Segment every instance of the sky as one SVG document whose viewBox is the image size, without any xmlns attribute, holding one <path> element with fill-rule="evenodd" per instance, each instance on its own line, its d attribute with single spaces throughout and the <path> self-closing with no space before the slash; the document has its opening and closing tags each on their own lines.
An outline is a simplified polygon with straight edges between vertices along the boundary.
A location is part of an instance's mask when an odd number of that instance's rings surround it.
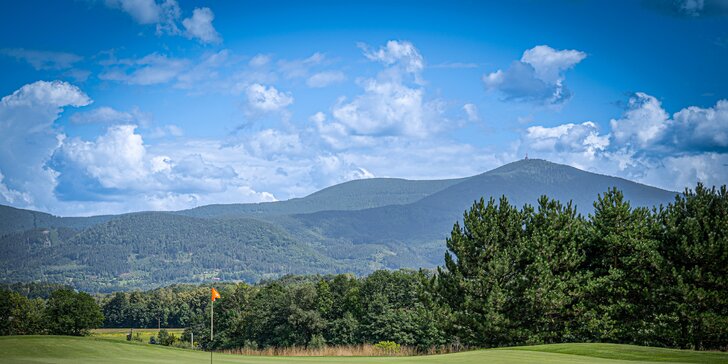
<svg viewBox="0 0 728 364">
<path fill-rule="evenodd" d="M 475 175 L 528 156 L 681 192 L 698 184 L 723 185 L 728 176 L 728 0 L 558 1 L 224 1 L 153 0 L 43 1 L 3 2 L 0 30 L 0 204 L 66 216 L 80 216 L 148 210 L 179 210 L 207 204 L 275 201 L 304 196 L 331 185 L 360 178 L 391 177 L 414 179 L 441 179 Z"/>
</svg>

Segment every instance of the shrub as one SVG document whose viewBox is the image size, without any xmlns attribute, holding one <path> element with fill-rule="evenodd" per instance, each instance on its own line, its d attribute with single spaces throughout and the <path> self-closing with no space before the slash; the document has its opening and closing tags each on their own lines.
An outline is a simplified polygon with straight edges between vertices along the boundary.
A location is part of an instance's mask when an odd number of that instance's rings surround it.
<svg viewBox="0 0 728 364">
<path fill-rule="evenodd" d="M 374 347 L 388 355 L 391 355 L 399 352 L 401 348 L 400 344 L 396 343 L 392 341 L 381 341 L 375 344 L 374 343 Z"/>
<path fill-rule="evenodd" d="M 307 346 L 307 348 L 314 349 L 318 349 L 322 348 L 326 345 L 326 341 L 323 336 L 324 335 L 318 334 L 314 334 L 316 335 L 313 335 L 309 342 Z"/>
<path fill-rule="evenodd" d="M 161 329 L 158 334 L 158 344 L 166 346 L 170 346 L 174 344 L 177 340 L 176 336 L 174 334 L 170 334 L 166 329 Z"/>
</svg>

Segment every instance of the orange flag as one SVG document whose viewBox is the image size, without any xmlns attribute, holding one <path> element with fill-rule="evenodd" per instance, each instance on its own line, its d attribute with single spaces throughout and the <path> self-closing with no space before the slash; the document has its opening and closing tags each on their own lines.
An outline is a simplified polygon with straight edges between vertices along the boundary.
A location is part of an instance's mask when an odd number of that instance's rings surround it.
<svg viewBox="0 0 728 364">
<path fill-rule="evenodd" d="M 212 288 L 211 291 L 211 298 L 213 302 L 218 298 L 221 298 L 220 294 L 218 292 L 215 288 Z"/>
</svg>

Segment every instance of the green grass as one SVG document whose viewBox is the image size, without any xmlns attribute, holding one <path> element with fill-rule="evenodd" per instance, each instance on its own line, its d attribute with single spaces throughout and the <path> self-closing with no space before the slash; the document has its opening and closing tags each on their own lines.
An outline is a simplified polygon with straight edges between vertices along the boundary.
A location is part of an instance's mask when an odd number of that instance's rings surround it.
<svg viewBox="0 0 728 364">
<path fill-rule="evenodd" d="M 685 350 L 645 347 L 641 346 L 599 343 L 584 343 L 582 344 L 561 344 L 541 345 L 512 348 L 518 350 L 567 354 L 612 359 L 616 359 L 633 362 L 638 361 L 664 362 L 681 363 L 728 363 L 728 353 L 722 352 L 700 352 L 689 350 Z"/>
<path fill-rule="evenodd" d="M 126 337 L 130 329 L 126 328 L 113 328 L 111 329 L 96 329 L 91 331 L 91 336 L 95 338 L 99 338 L 117 340 L 126 341 Z M 143 343 L 148 343 L 151 336 L 157 336 L 160 329 L 133 329 L 134 337 L 138 333 Z M 185 329 L 171 328 L 165 328 L 169 333 L 173 334 L 179 338 L 183 333 Z"/>
<path fill-rule="evenodd" d="M 507 364 L 544 363 L 618 363 L 627 364 L 657 362 L 710 363 L 728 363 L 728 353 L 700 352 L 606 344 L 564 344 L 475 351 L 455 354 L 399 358 L 385 357 L 257 357 L 214 354 L 214 363 L 269 363 L 273 364 L 302 363 L 457 363 L 469 364 L 482 363 Z M 4 363 L 137 363 L 179 364 L 208 362 L 210 353 L 181 349 L 177 349 L 104 338 L 92 337 L 85 338 L 53 336 L 0 337 L 0 361 Z"/>
</svg>

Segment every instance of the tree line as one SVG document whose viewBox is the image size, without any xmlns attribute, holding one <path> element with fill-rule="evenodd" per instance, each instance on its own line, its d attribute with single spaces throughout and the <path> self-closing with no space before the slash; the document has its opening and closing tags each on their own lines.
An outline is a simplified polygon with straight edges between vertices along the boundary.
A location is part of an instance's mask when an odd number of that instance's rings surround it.
<svg viewBox="0 0 728 364">
<path fill-rule="evenodd" d="M 74 291 L 68 288 L 58 288 L 51 292 L 46 299 L 40 297 L 30 298 L 22 294 L 0 287 L 0 335 L 37 335 L 41 334 L 60 335 L 69 335 L 80 336 L 89 334 L 90 329 L 100 327 L 103 323 L 103 316 L 99 306 L 94 298 L 87 293 Z"/>
<path fill-rule="evenodd" d="M 581 216 L 573 205 L 542 197 L 535 206 L 513 207 L 506 198 L 476 201 L 454 227 L 448 239 L 444 265 L 435 271 L 420 270 L 378 271 L 362 278 L 349 275 L 289 276 L 252 285 L 241 283 L 216 284 L 223 298 L 215 303 L 215 339 L 210 341 L 209 286 L 178 285 L 149 291 L 120 292 L 96 297 L 104 316 L 104 327 L 185 327 L 184 341 L 194 332 L 195 341 L 207 348 L 319 347 L 325 345 L 349 345 L 389 341 L 423 351 L 447 347 L 489 347 L 570 342 L 607 342 L 694 349 L 728 349 L 728 190 L 707 188 L 699 184 L 695 190 L 687 190 L 666 206 L 652 209 L 632 208 L 621 192 L 613 188 L 598 197 L 592 214 Z"/>
</svg>

